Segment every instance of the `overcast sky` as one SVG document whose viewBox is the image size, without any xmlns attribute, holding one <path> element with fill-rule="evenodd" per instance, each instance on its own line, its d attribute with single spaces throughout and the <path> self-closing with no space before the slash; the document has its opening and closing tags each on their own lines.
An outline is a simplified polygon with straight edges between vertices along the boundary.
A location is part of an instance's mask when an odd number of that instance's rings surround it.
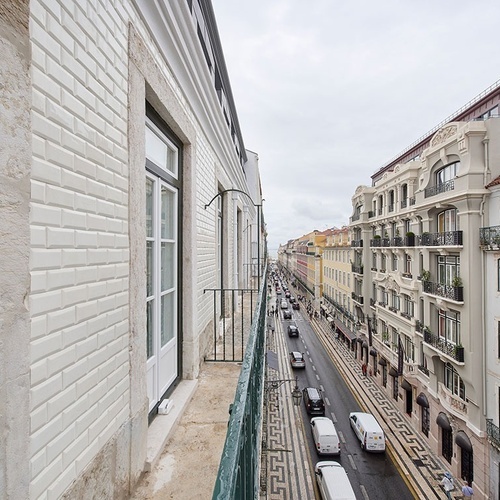
<svg viewBox="0 0 500 500">
<path fill-rule="evenodd" d="M 258 153 L 270 252 L 275 253 L 279 245 L 313 230 L 345 225 L 352 214 L 351 198 L 357 186 L 371 184 L 371 175 L 405 148 L 500 79 L 499 0 L 354 0 L 347 2 L 332 0 L 212 0 L 245 147 Z"/>
</svg>

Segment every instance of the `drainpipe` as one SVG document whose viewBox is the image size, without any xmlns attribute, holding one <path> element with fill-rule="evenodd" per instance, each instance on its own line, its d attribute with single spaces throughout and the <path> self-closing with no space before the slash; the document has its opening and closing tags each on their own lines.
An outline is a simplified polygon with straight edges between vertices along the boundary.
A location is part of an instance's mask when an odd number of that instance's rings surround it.
<svg viewBox="0 0 500 500">
<path fill-rule="evenodd" d="M 481 251 L 481 265 L 482 273 L 481 280 L 483 299 L 481 302 L 481 330 L 483 334 L 481 339 L 482 343 L 483 367 L 482 386 L 483 410 L 483 414 L 486 418 L 488 414 L 487 404 L 488 406 L 486 381 L 487 379 L 487 356 L 486 343 L 485 338 L 486 334 L 485 329 L 485 313 L 486 309 L 485 302 L 485 298 L 487 297 L 486 282 L 485 278 L 486 274 L 484 251 Z M 483 175 L 483 181 L 485 187 L 488 181 L 488 177 L 490 173 L 489 162 L 489 138 L 486 136 L 484 140 L 482 141 L 484 146 L 484 157 L 485 165 Z M 481 227 L 485 227 L 485 213 L 484 208 L 486 200 L 486 194 L 483 194 L 480 206 L 480 213 Z"/>
</svg>

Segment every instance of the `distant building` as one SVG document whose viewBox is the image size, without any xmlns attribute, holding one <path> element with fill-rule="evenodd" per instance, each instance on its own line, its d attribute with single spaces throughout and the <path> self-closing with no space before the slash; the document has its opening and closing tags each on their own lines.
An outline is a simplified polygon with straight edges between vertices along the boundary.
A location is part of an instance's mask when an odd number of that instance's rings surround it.
<svg viewBox="0 0 500 500">
<path fill-rule="evenodd" d="M 216 303 L 213 294 L 222 288 L 257 287 L 265 252 L 265 230 L 257 154 L 245 150 L 210 0 L 96 2 L 88 0 L 4 0 L 0 7 L 0 39 L 2 43 L 0 134 L 2 138 L 0 169 L 0 282 L 1 378 L 0 497 L 5 499 L 128 498 L 141 475 L 157 461 L 169 431 L 155 414 L 167 398 L 180 415 L 194 387 L 203 360 L 212 350 L 225 308 L 222 299 Z"/>
<path fill-rule="evenodd" d="M 490 88 L 374 174 L 372 186 L 360 186 L 352 197 L 353 209 L 350 226 L 353 233 L 354 261 L 362 273 L 356 272 L 354 300 L 364 313 L 360 332 L 363 347 L 357 357 L 372 368 L 376 380 L 407 417 L 408 421 L 427 441 L 432 450 L 447 462 L 454 476 L 472 481 L 477 499 L 498 497 L 499 404 L 500 260 L 495 240 L 499 228 L 498 179 L 500 172 L 500 84 Z M 491 419 L 487 430 L 486 417 Z"/>
</svg>

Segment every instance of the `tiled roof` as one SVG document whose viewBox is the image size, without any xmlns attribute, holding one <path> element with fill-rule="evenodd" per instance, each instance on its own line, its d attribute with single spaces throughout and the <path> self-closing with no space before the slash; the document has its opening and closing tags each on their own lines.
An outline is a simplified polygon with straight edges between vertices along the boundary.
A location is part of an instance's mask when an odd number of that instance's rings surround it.
<svg viewBox="0 0 500 500">
<path fill-rule="evenodd" d="M 484 187 L 489 188 L 498 185 L 500 185 L 500 176 L 497 177 L 497 178 L 492 181 L 487 185 Z"/>
</svg>

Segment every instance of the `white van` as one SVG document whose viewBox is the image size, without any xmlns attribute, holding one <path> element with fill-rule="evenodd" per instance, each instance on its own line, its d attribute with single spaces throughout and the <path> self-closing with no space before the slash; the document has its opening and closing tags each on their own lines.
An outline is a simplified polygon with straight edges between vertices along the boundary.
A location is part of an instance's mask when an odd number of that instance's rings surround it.
<svg viewBox="0 0 500 500">
<path fill-rule="evenodd" d="M 317 463 L 315 467 L 315 473 L 318 486 L 323 500 L 356 500 L 356 497 L 346 472 L 342 466 L 337 462 L 333 461 L 323 461 Z"/>
<path fill-rule="evenodd" d="M 312 434 L 318 455 L 340 455 L 340 445 L 339 438 L 332 420 L 326 417 L 315 417 L 310 420 Z"/>
<path fill-rule="evenodd" d="M 372 414 L 359 412 L 352 412 L 349 417 L 350 423 L 361 444 L 361 448 L 368 451 L 379 452 L 385 452 L 385 436 L 382 429 Z"/>
</svg>

